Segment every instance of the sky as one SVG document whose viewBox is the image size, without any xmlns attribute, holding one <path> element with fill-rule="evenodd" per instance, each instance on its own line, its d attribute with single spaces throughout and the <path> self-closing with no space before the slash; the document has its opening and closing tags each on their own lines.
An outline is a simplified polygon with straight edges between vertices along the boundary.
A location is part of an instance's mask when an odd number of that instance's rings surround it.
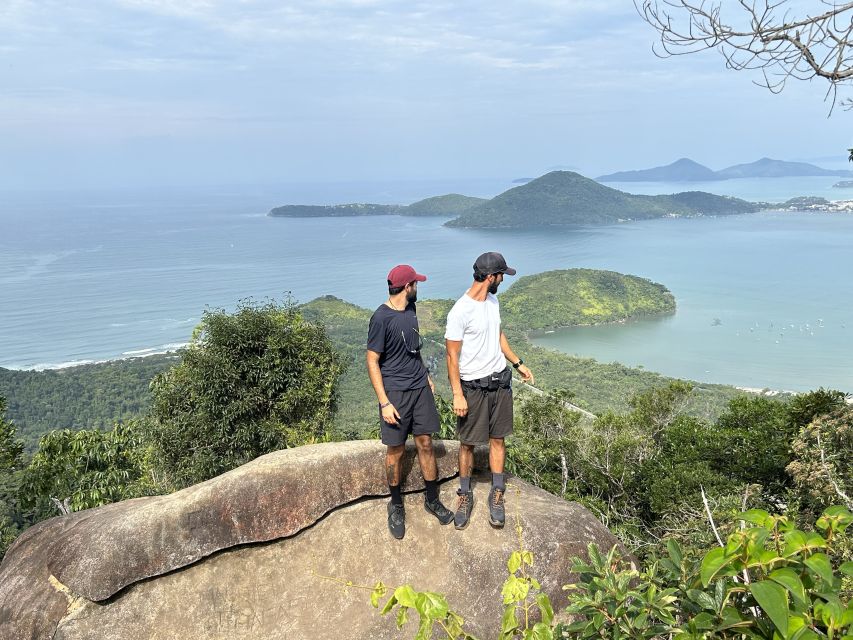
<svg viewBox="0 0 853 640">
<path fill-rule="evenodd" d="M 714 169 L 767 157 L 843 167 L 849 142 L 849 112 L 836 108 L 830 118 L 825 85 L 816 81 L 792 83 L 778 96 L 754 84 L 758 74 L 729 71 L 715 51 L 661 60 L 651 51 L 657 35 L 638 15 L 631 0 L 539 0 L 522 2 L 371 0 L 1 0 L 0 15 L 0 191 L 295 182 L 535 177 L 555 168 L 571 169 L 592 177 L 612 171 L 645 168 L 689 157 Z"/>
</svg>

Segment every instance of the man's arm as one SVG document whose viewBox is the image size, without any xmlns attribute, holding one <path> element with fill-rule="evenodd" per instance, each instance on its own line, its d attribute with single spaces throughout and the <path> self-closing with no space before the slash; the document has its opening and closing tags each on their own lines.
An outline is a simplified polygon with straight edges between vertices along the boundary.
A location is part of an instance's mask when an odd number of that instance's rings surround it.
<svg viewBox="0 0 853 640">
<path fill-rule="evenodd" d="M 505 357 L 511 364 L 515 365 L 520 359 L 514 352 L 510 346 L 506 337 L 505 333 L 501 330 L 500 339 L 500 344 L 502 352 Z M 524 382 L 531 384 L 534 384 L 534 377 L 531 371 L 526 365 L 522 364 L 517 369 Z"/>
<path fill-rule="evenodd" d="M 462 388 L 459 370 L 459 359 L 462 343 L 462 341 L 455 341 L 446 339 L 446 358 L 449 381 L 453 396 L 453 409 L 455 414 L 460 417 L 467 415 L 468 409 L 468 405 L 463 393 Z"/>
<path fill-rule="evenodd" d="M 368 374 L 381 408 L 381 414 L 384 421 L 389 424 L 396 424 L 400 416 L 395 407 L 391 404 L 385 391 L 380 369 L 379 364 L 380 354 L 374 351 L 368 349 L 366 352 L 366 358 Z"/>
</svg>

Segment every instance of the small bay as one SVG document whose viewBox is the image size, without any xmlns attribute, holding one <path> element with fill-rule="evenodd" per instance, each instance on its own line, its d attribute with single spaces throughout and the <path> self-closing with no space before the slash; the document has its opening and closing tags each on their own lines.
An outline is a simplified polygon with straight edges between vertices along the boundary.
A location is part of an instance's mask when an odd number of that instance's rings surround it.
<svg viewBox="0 0 853 640">
<path fill-rule="evenodd" d="M 485 180 L 160 190 L 155 192 L 0 194 L 0 367 L 34 368 L 136 355 L 166 349 L 187 341 L 205 306 L 232 308 L 240 298 L 282 298 L 288 291 L 300 302 L 329 293 L 369 308 L 385 299 L 384 278 L 390 266 L 407 261 L 429 276 L 420 296 L 456 298 L 469 285 L 472 260 L 484 250 L 501 250 L 521 275 L 559 268 L 584 267 L 608 269 L 649 278 L 670 287 L 679 305 L 675 315 L 606 326 L 571 328 L 535 337 L 538 344 L 603 361 L 617 361 L 680 377 L 752 387 L 803 390 L 823 385 L 853 392 L 853 287 L 850 283 L 853 214 L 771 212 L 718 218 L 664 219 L 607 226 L 518 231 L 447 229 L 442 218 L 373 217 L 284 219 L 266 217 L 268 209 L 285 203 L 330 204 L 345 202 L 405 203 L 450 191 L 488 198 L 512 186 L 509 180 Z M 757 200 L 780 201 L 799 194 L 845 199 L 847 191 L 832 188 L 835 177 L 733 181 L 695 185 L 647 183 L 611 185 L 636 193 L 669 193 L 695 188 Z"/>
</svg>

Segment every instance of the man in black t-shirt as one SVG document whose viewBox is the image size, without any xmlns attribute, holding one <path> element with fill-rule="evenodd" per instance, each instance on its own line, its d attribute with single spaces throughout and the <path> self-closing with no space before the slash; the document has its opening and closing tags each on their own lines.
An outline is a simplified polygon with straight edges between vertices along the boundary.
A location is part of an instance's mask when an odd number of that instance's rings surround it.
<svg viewBox="0 0 853 640">
<path fill-rule="evenodd" d="M 379 402 L 381 439 L 386 446 L 386 471 L 391 497 L 388 507 L 388 527 L 394 538 L 401 539 L 405 532 L 405 516 L 400 487 L 400 467 L 407 437 L 412 432 L 417 447 L 418 459 L 426 485 L 425 508 L 444 525 L 453 520 L 453 513 L 442 504 L 438 496 L 437 468 L 431 438 L 439 429 L 439 419 L 434 400 L 434 386 L 420 354 L 422 343 L 416 314 L 417 284 L 426 280 L 426 276 L 419 274 L 410 265 L 398 265 L 389 272 L 387 280 L 389 299 L 377 308 L 370 320 L 366 356 L 369 376 Z"/>
</svg>

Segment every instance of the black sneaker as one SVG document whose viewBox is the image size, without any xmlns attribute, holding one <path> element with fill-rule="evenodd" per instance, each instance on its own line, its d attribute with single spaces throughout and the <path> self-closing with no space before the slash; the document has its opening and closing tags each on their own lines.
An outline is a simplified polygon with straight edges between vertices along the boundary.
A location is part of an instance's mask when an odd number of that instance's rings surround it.
<svg viewBox="0 0 853 640">
<path fill-rule="evenodd" d="M 489 521 L 491 525 L 498 528 L 502 528 L 505 523 L 505 517 L 504 496 L 505 490 L 493 486 L 489 494 Z"/>
<path fill-rule="evenodd" d="M 405 533 L 405 512 L 403 504 L 396 504 L 389 502 L 387 507 L 388 515 L 388 527 L 393 537 L 399 540 L 403 538 Z"/>
<path fill-rule="evenodd" d="M 473 508 L 474 498 L 473 491 L 463 492 L 460 488 L 457 492 L 458 499 L 456 511 L 454 515 L 454 524 L 456 529 L 464 529 L 467 525 Z"/>
<path fill-rule="evenodd" d="M 431 502 L 425 498 L 424 503 L 425 510 L 435 516 L 439 521 L 443 525 L 449 524 L 454 518 L 453 512 L 446 508 L 438 498 Z"/>
</svg>

